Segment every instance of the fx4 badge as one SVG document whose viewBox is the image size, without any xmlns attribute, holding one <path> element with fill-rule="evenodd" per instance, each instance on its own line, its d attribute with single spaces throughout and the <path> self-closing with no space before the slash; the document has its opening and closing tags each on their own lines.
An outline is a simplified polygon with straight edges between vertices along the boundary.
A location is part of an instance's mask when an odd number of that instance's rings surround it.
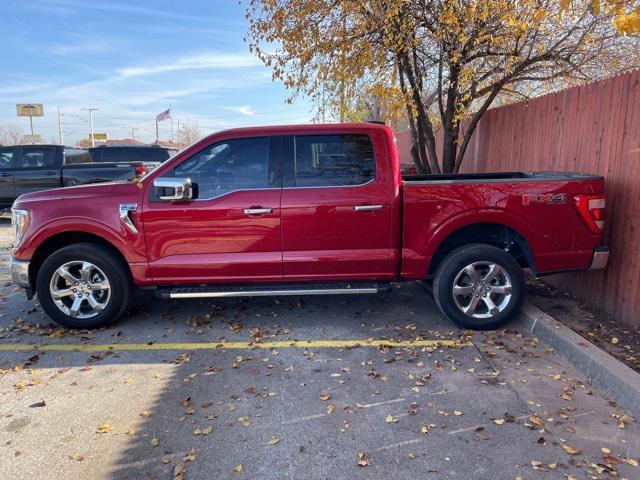
<svg viewBox="0 0 640 480">
<path fill-rule="evenodd" d="M 555 194 L 526 194 L 522 195 L 522 203 L 525 207 L 531 204 L 565 204 L 567 201 L 567 195 L 564 193 L 559 193 Z"/>
</svg>

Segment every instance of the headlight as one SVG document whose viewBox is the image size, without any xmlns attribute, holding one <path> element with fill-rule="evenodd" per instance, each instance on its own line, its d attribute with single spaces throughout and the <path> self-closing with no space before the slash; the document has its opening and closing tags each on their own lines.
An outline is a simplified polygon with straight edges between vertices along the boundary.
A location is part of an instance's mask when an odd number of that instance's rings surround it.
<svg viewBox="0 0 640 480">
<path fill-rule="evenodd" d="M 30 224 L 31 219 L 29 210 L 20 210 L 11 208 L 12 218 L 13 242 L 13 248 L 18 247 L 22 240 Z"/>
</svg>

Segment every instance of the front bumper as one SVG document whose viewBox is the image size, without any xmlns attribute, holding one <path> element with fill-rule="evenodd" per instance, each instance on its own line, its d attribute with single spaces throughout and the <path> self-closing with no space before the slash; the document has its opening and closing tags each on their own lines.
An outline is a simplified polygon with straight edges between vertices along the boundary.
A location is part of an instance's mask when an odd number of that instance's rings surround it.
<svg viewBox="0 0 640 480">
<path fill-rule="evenodd" d="M 11 258 L 10 265 L 11 274 L 12 278 L 12 282 L 16 285 L 26 289 L 31 290 L 31 284 L 29 280 L 29 269 L 30 261 L 24 261 Z"/>
<path fill-rule="evenodd" d="M 607 266 L 610 252 L 608 247 L 604 246 L 600 246 L 595 249 L 593 255 L 589 270 L 594 270 L 603 269 Z"/>
</svg>

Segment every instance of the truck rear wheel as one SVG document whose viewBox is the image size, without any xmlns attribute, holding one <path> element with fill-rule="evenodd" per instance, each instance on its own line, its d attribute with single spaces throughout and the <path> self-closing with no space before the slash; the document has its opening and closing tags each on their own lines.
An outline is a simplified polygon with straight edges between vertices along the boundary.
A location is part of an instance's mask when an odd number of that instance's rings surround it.
<svg viewBox="0 0 640 480">
<path fill-rule="evenodd" d="M 435 276 L 433 288 L 435 300 L 442 313 L 461 327 L 480 330 L 495 329 L 505 324 L 519 312 L 524 298 L 525 285 L 524 276 L 519 264 L 510 254 L 494 246 L 483 244 L 472 244 L 458 248 L 447 255 L 440 265 Z"/>
<path fill-rule="evenodd" d="M 45 260 L 37 274 L 36 289 L 41 305 L 48 316 L 56 322 L 68 328 L 98 328 L 114 322 L 127 309 L 132 297 L 133 285 L 129 274 L 121 259 L 105 247 L 92 243 L 78 243 L 60 249 Z"/>
</svg>

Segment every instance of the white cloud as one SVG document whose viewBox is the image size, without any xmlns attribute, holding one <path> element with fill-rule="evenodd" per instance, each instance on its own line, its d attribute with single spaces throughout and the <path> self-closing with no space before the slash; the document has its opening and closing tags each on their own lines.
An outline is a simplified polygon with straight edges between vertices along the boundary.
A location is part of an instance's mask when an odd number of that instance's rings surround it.
<svg viewBox="0 0 640 480">
<path fill-rule="evenodd" d="M 94 2 L 79 2 L 76 0 L 39 0 L 39 2 L 33 5 L 26 4 L 26 8 L 64 15 L 70 15 L 77 14 L 78 10 L 82 8 L 92 11 L 99 10 L 111 12 L 139 15 L 145 17 L 156 17 L 174 20 L 198 21 L 203 19 L 195 15 L 190 15 L 171 10 L 120 3 Z"/>
<path fill-rule="evenodd" d="M 260 61 L 255 57 L 248 54 L 203 53 L 180 58 L 170 63 L 155 63 L 144 66 L 128 67 L 116 69 L 116 72 L 123 78 L 134 77 L 154 74 L 187 70 L 210 69 L 224 69 L 252 67 L 262 65 Z"/>
<path fill-rule="evenodd" d="M 244 105 L 240 106 L 236 106 L 222 107 L 223 109 L 239 113 L 240 114 L 246 116 L 255 116 L 255 113 L 250 105 Z"/>
</svg>

